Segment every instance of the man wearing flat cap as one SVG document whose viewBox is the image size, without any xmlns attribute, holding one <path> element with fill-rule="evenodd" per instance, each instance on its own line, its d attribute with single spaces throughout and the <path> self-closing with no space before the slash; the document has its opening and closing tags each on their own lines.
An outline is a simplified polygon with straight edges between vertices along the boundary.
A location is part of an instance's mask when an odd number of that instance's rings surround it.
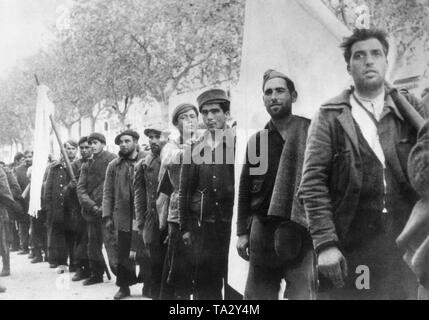
<svg viewBox="0 0 429 320">
<path fill-rule="evenodd" d="M 137 282 L 135 264 L 131 261 L 130 256 L 132 233 L 132 223 L 134 216 L 134 172 L 137 161 L 141 160 L 143 154 L 139 153 L 138 146 L 139 134 L 132 130 L 126 130 L 117 135 L 115 139 L 115 144 L 120 146 L 119 157 L 110 162 L 107 168 L 106 177 L 104 182 L 103 201 L 103 222 L 109 232 L 114 230 L 117 235 L 118 246 L 117 257 L 118 262 L 116 278 L 116 284 L 119 288 L 118 292 L 115 294 L 114 299 L 122 299 L 130 295 L 130 291 L 129 287 Z"/>
<path fill-rule="evenodd" d="M 194 298 L 201 300 L 211 299 L 216 300 L 222 300 L 222 287 L 227 294 L 227 282 L 228 255 L 231 230 L 231 223 L 234 200 L 234 173 L 235 139 L 234 130 L 228 128 L 227 121 L 230 111 L 230 101 L 225 91 L 218 89 L 212 89 L 202 93 L 197 99 L 199 110 L 207 130 L 200 141 L 194 144 L 187 154 L 185 152 L 181 171 L 179 191 L 179 221 L 185 245 L 192 247 L 195 253 L 195 259 Z M 225 299 L 229 299 L 226 293 Z"/>
<path fill-rule="evenodd" d="M 166 211 L 167 215 L 160 215 L 160 223 L 164 228 L 168 225 L 168 246 L 164 264 L 160 299 L 164 300 L 181 299 L 189 299 L 191 294 L 192 282 L 192 274 L 190 250 L 183 245 L 182 234 L 179 227 L 179 188 L 181 164 L 186 148 L 190 148 L 192 144 L 197 139 L 195 137 L 198 124 L 198 109 L 192 104 L 188 103 L 184 103 L 177 106 L 173 112 L 172 117 L 172 123 L 178 129 L 180 136 L 174 140 L 171 140 L 166 144 L 161 153 L 161 167 L 166 169 L 159 188 L 160 194 L 158 200 L 160 200 L 167 195 L 163 189 L 164 184 L 171 186 L 171 193 L 169 199 L 169 205 Z"/>
<path fill-rule="evenodd" d="M 266 110 L 271 118 L 266 127 L 250 138 L 240 179 L 238 202 L 237 234 L 238 236 L 237 249 L 240 256 L 249 262 L 249 271 L 244 295 L 244 299 L 257 300 L 278 300 L 281 280 L 285 278 L 286 286 L 285 296 L 289 299 L 311 299 L 314 292 L 313 287 L 312 261 L 313 254 L 310 237 L 306 231 L 306 220 L 304 208 L 297 200 L 295 191 L 299 185 L 308 129 L 310 120 L 292 114 L 292 105 L 297 101 L 298 95 L 293 81 L 283 73 L 273 70 L 267 70 L 263 77 L 263 100 Z M 259 165 L 249 160 L 249 150 L 254 150 L 267 164 L 265 173 L 254 169 Z M 268 143 L 267 155 L 262 154 L 261 143 Z"/>
<path fill-rule="evenodd" d="M 103 242 L 102 233 L 102 209 L 103 189 L 107 166 L 117 156 L 110 152 L 105 150 L 106 138 L 100 133 L 91 133 L 88 138 L 88 142 L 92 148 L 93 156 L 90 160 L 82 165 L 81 172 L 77 186 L 77 192 L 80 204 L 82 208 L 82 214 L 87 223 L 88 241 L 88 257 L 91 276 L 83 282 L 83 285 L 91 285 L 103 282 L 103 275 L 105 268 L 104 258 L 102 254 L 102 246 Z"/>
<path fill-rule="evenodd" d="M 160 231 L 158 214 L 156 206 L 157 192 L 159 181 L 161 163 L 160 154 L 165 142 L 162 137 L 163 131 L 161 128 L 154 126 L 145 129 L 144 133 L 149 139 L 151 151 L 145 158 L 136 165 L 136 170 L 134 182 L 134 199 L 137 224 L 145 246 L 149 250 L 150 256 L 150 281 L 145 283 L 143 290 L 143 295 L 148 296 L 154 299 L 158 299 L 160 292 L 162 269 L 166 248 L 164 242 L 166 234 L 166 230 Z"/>
</svg>

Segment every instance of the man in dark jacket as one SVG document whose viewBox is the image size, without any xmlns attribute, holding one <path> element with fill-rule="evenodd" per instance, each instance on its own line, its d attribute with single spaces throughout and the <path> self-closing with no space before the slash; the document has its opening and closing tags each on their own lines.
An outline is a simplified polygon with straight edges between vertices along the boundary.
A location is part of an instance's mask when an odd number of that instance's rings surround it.
<svg viewBox="0 0 429 320">
<path fill-rule="evenodd" d="M 396 246 L 395 241 L 405 224 L 418 196 L 410 184 L 406 173 L 408 156 L 412 147 L 416 142 L 417 132 L 399 111 L 390 94 L 391 89 L 385 82 L 389 46 L 384 31 L 361 29 L 356 31 L 342 43 L 348 71 L 353 78 L 354 86 L 337 97 L 322 105 L 312 122 L 308 135 L 300 194 L 305 206 L 314 247 L 318 256 L 318 263 L 320 291 L 324 291 L 329 299 L 408 299 L 416 297 L 417 285 L 415 278 L 401 258 L 402 254 Z M 427 117 L 427 111 L 417 108 L 423 117 Z"/>
<path fill-rule="evenodd" d="M 93 151 L 93 158 L 82 165 L 81 172 L 77 186 L 77 193 L 82 210 L 82 214 L 87 222 L 88 242 L 88 256 L 91 276 L 83 282 L 83 285 L 90 285 L 103 282 L 103 274 L 106 267 L 102 251 L 103 240 L 102 235 L 102 207 L 103 189 L 106 171 L 109 163 L 117 157 L 114 154 L 104 150 L 106 143 L 104 135 L 97 133 L 93 133 L 89 135 L 88 139 Z"/>
<path fill-rule="evenodd" d="M 18 224 L 19 226 L 19 230 L 20 244 L 21 250 L 17 254 L 23 255 L 29 253 L 29 242 L 30 220 L 30 216 L 28 215 L 29 201 L 29 191 L 24 200 L 23 204 L 25 213 L 22 217 Z M 31 181 L 27 175 L 27 171 L 32 164 L 33 151 L 25 151 L 24 154 L 25 158 L 24 163 L 19 166 L 15 169 L 15 174 L 18 182 L 23 193 Z"/>
<path fill-rule="evenodd" d="M 179 197 L 179 220 L 185 245 L 194 247 L 195 253 L 194 298 L 200 300 L 214 299 L 218 300 L 222 299 L 222 288 L 227 288 L 227 279 L 228 257 L 231 229 L 231 223 L 234 200 L 234 168 L 235 146 L 235 134 L 233 130 L 228 128 L 226 121 L 230 111 L 230 102 L 225 92 L 219 89 L 214 89 L 203 92 L 198 98 L 199 110 L 207 129 L 201 141 L 193 145 L 191 157 L 184 155 L 180 178 Z"/>
<path fill-rule="evenodd" d="M 67 203 L 70 197 L 69 185 L 71 178 L 67 170 L 64 158 L 53 163 L 49 168 L 45 188 L 45 196 L 47 216 L 48 252 L 50 267 L 54 268 L 67 265 L 69 259 L 69 266 L 72 272 L 74 267 L 73 254 L 73 233 L 71 224 L 72 214 L 70 207 Z M 77 142 L 70 140 L 64 143 L 65 150 L 70 162 L 75 160 L 77 149 Z"/>
<path fill-rule="evenodd" d="M 160 154 L 164 144 L 161 140 L 162 130 L 158 128 L 147 128 L 144 132 L 149 139 L 151 151 L 145 158 L 137 164 L 134 183 L 135 193 L 135 206 L 138 230 L 142 235 L 145 248 L 149 250 L 150 264 L 150 281 L 145 282 L 143 295 L 148 295 L 154 299 L 159 299 L 163 264 L 166 250 L 164 242 L 165 236 L 165 229 L 162 233 L 159 229 L 159 220 L 156 206 L 157 192 L 159 182 L 160 166 L 161 165 Z"/>
<path fill-rule="evenodd" d="M 10 273 L 9 243 L 8 239 L 9 233 L 9 214 L 14 215 L 19 214 L 22 209 L 14 200 L 12 192 L 11 192 L 6 174 L 3 168 L 0 166 L 0 254 L 2 258 L 3 268 L 1 276 L 8 276 Z M 0 286 L 0 292 L 2 289 Z"/>
<path fill-rule="evenodd" d="M 131 130 L 126 130 L 118 135 L 115 139 L 115 144 L 120 145 L 119 157 L 112 161 L 108 166 L 104 184 L 103 201 L 103 221 L 108 231 L 115 230 L 117 234 L 118 248 L 118 260 L 116 284 L 119 288 L 118 292 L 114 296 L 115 301 L 130 296 L 130 291 L 129 287 L 137 282 L 135 264 L 131 261 L 130 256 L 132 233 L 132 224 L 134 213 L 134 167 L 142 155 L 138 151 L 138 144 L 139 134 Z"/>
<path fill-rule="evenodd" d="M 11 252 L 18 251 L 19 251 L 20 245 L 19 234 L 19 230 L 18 226 L 19 221 L 18 217 L 14 218 L 15 217 L 11 217 L 11 235 L 12 239 Z M 11 171 L 14 176 L 14 179 L 16 179 L 15 175 L 15 171 L 17 167 L 21 165 L 24 161 L 25 157 L 23 153 L 19 152 L 17 152 L 14 157 L 14 161 L 8 165 L 7 166 Z M 22 203 L 23 199 L 22 199 L 17 203 Z M 21 195 L 22 194 L 22 190 L 21 189 L 20 194 Z"/>
<path fill-rule="evenodd" d="M 82 165 L 88 162 L 92 155 L 92 150 L 88 142 L 88 137 L 84 136 L 78 142 L 81 158 L 72 163 L 72 168 L 75 175 L 76 181 L 72 181 L 69 183 L 70 197 L 70 204 L 74 221 L 73 223 L 75 232 L 74 241 L 74 260 L 76 268 L 76 272 L 71 281 L 79 281 L 90 277 L 87 247 L 88 239 L 86 222 L 81 213 L 81 207 L 78 200 L 76 189 L 80 174 Z"/>
<path fill-rule="evenodd" d="M 298 97 L 293 81 L 283 74 L 273 70 L 267 70 L 263 78 L 263 101 L 271 119 L 264 129 L 252 137 L 249 141 L 245 160 L 240 179 L 238 206 L 237 233 L 238 237 L 237 248 L 239 255 L 250 262 L 244 298 L 256 300 L 278 299 L 281 279 L 285 277 L 287 284 L 286 295 L 288 299 L 311 299 L 313 292 L 313 275 L 312 271 L 313 259 L 311 240 L 306 230 L 306 225 L 301 225 L 293 221 L 293 212 L 298 211 L 300 216 L 305 217 L 304 207 L 300 206 L 295 196 L 295 191 L 300 181 L 307 134 L 310 120 L 292 115 L 292 105 Z M 284 206 L 276 214 L 270 213 L 270 208 L 278 205 L 278 201 L 272 201 L 276 182 L 280 183 L 280 179 L 284 185 L 290 186 L 281 195 L 286 198 Z M 276 246 L 276 240 L 283 240 L 275 235 L 287 237 L 286 243 L 282 244 L 287 250 L 286 254 Z M 255 150 L 262 163 L 256 163 L 249 158 L 249 150 Z M 288 172 L 283 178 L 281 171 Z M 266 146 L 265 151 L 262 145 Z"/>
</svg>

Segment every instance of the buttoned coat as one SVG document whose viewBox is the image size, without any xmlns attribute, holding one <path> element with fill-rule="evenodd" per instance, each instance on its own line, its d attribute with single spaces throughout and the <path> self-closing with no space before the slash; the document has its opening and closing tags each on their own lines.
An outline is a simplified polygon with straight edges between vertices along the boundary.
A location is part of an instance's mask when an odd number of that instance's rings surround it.
<svg viewBox="0 0 429 320">
<path fill-rule="evenodd" d="M 103 218 L 109 217 L 113 219 L 114 224 L 116 231 L 131 232 L 132 230 L 132 222 L 134 215 L 134 178 L 135 164 L 143 158 L 143 153 L 139 153 L 134 161 L 119 157 L 110 162 L 107 168 L 106 177 L 104 184 L 103 199 Z"/>
<path fill-rule="evenodd" d="M 112 160 L 116 158 L 116 155 L 107 151 L 102 151 L 87 162 L 82 165 L 78 183 L 77 186 L 77 193 L 80 204 L 82 208 L 82 214 L 87 222 L 92 222 L 97 220 L 101 220 L 101 215 L 97 217 L 96 207 L 102 208 L 103 192 L 105 177 L 108 165 Z"/>
</svg>

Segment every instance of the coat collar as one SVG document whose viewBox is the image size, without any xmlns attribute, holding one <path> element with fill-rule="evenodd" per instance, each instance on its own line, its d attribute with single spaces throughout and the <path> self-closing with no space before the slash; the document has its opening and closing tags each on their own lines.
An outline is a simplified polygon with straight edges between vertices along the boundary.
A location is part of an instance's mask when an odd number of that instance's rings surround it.
<svg viewBox="0 0 429 320">
<path fill-rule="evenodd" d="M 351 111 L 350 97 L 354 90 L 353 86 L 345 90 L 339 95 L 322 104 L 322 108 L 331 109 L 345 109 L 347 106 Z M 405 121 L 401 113 L 400 113 L 391 96 L 390 93 L 393 89 L 390 85 L 386 84 L 385 87 L 385 91 L 386 95 L 385 99 L 384 106 L 391 109 L 398 119 Z"/>
</svg>

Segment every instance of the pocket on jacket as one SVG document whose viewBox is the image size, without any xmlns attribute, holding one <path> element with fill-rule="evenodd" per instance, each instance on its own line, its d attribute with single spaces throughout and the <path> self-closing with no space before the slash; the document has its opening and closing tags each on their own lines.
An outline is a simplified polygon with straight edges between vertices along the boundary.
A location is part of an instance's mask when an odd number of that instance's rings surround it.
<svg viewBox="0 0 429 320">
<path fill-rule="evenodd" d="M 408 139 L 401 139 L 396 145 L 397 149 L 397 153 L 400 164 L 405 173 L 406 172 L 407 168 L 408 157 L 414 145 L 414 143 Z"/>
<path fill-rule="evenodd" d="M 339 151 L 335 153 L 333 160 L 332 167 L 332 175 L 331 185 L 332 191 L 334 191 L 336 195 L 343 194 L 347 188 L 349 181 L 349 179 L 351 162 L 350 157 L 352 151 L 344 149 Z"/>
</svg>

